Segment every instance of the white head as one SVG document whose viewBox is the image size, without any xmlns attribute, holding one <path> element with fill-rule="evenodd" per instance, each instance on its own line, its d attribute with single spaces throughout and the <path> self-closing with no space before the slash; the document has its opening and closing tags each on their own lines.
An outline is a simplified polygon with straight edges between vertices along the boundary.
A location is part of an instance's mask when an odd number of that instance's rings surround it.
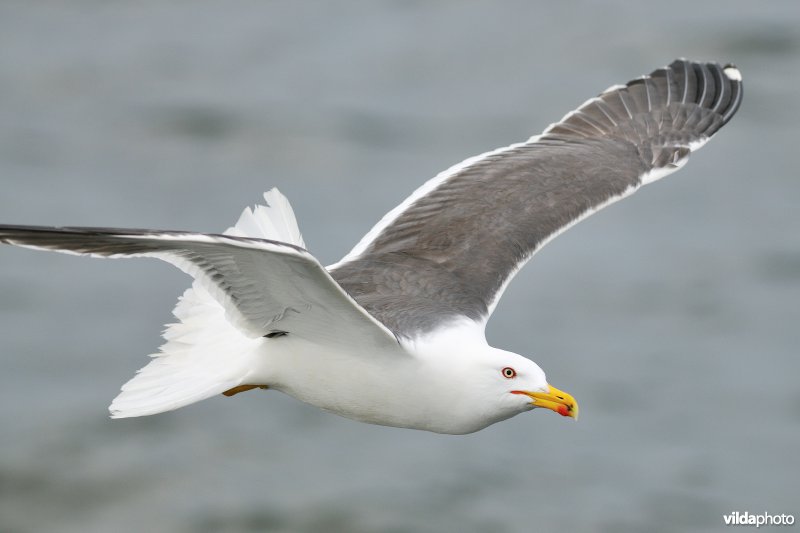
<svg viewBox="0 0 800 533">
<path fill-rule="evenodd" d="M 485 422 L 484 427 L 527 411 L 538 408 L 549 409 L 559 414 L 577 419 L 578 413 L 578 404 L 572 396 L 550 385 L 547 381 L 544 371 L 533 361 L 514 353 L 486 346 L 480 353 L 471 357 L 469 363 L 463 361 L 460 366 L 461 382 L 464 386 L 464 394 L 469 395 L 470 400 L 464 402 L 475 415 L 479 413 Z"/>
<path fill-rule="evenodd" d="M 577 419 L 579 406 L 572 396 L 548 384 L 545 374 L 541 368 L 531 360 L 514 353 L 494 348 L 477 339 L 458 339 L 462 342 L 426 346 L 424 357 L 427 369 L 433 378 L 429 384 L 430 396 L 436 397 L 432 403 L 443 409 L 431 418 L 445 423 L 439 427 L 426 429 L 446 433 L 470 433 L 534 408 L 545 408 L 562 415 Z"/>
</svg>

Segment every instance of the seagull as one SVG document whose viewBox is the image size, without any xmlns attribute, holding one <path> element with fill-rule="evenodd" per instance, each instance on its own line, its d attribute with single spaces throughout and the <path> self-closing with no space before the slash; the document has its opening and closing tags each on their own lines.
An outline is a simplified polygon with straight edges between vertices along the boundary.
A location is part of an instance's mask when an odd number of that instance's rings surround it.
<svg viewBox="0 0 800 533">
<path fill-rule="evenodd" d="M 529 358 L 488 345 L 484 328 L 510 281 L 529 259 L 556 236 L 600 209 L 677 170 L 735 114 L 742 100 L 741 72 L 734 66 L 679 60 L 625 84 L 613 86 L 528 140 L 471 157 L 430 179 L 382 218 L 341 261 L 326 267 L 307 251 L 288 200 L 274 188 L 263 196 L 266 204 L 244 209 L 237 223 L 222 234 L 126 229 L 0 225 L 0 242 L 29 248 L 106 258 L 150 257 L 168 262 L 194 278 L 173 311 L 178 322 L 166 326 L 162 348 L 121 390 L 109 407 L 112 418 L 145 416 L 173 410 L 219 394 L 231 396 L 253 389 L 274 389 L 329 412 L 367 423 L 451 434 L 468 434 L 526 411 L 543 408 L 577 420 L 579 406 L 572 396 L 549 384 L 543 370 Z"/>
</svg>

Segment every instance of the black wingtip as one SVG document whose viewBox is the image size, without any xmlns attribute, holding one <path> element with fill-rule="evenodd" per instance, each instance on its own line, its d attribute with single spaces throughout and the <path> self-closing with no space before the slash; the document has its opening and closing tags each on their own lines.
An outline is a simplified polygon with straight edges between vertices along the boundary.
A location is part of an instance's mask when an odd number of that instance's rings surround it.
<svg viewBox="0 0 800 533">
<path fill-rule="evenodd" d="M 632 79 L 624 85 L 614 86 L 589 101 L 546 130 L 545 134 L 552 136 L 579 137 L 617 136 L 628 139 L 636 144 L 668 141 L 687 144 L 708 139 L 730 120 L 739 108 L 742 98 L 742 74 L 732 63 L 700 62 L 679 58 L 666 66 L 655 70 L 648 75 Z"/>
<path fill-rule="evenodd" d="M 675 60 L 666 67 L 653 72 L 650 76 L 654 78 L 660 73 L 666 71 L 671 72 L 674 86 L 678 91 L 678 97 L 683 104 L 695 104 L 701 109 L 718 116 L 719 120 L 712 120 L 700 121 L 698 125 L 704 125 L 707 129 L 701 132 L 709 137 L 729 121 L 739 108 L 742 98 L 742 74 L 735 64 L 729 62 L 722 65 L 716 62 L 704 62 L 692 61 L 685 58 L 680 58 Z"/>
</svg>

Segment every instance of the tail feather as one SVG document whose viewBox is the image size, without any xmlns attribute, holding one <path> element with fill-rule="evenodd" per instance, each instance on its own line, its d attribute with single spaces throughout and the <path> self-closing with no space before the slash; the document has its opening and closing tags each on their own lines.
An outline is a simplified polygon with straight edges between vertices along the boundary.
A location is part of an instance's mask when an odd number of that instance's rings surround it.
<svg viewBox="0 0 800 533">
<path fill-rule="evenodd" d="M 179 299 L 173 313 L 179 322 L 167 325 L 163 335 L 165 342 L 157 353 L 151 355 L 152 360 L 125 384 L 109 408 L 112 418 L 144 416 L 176 409 L 222 393 L 227 390 L 245 383 L 252 369 L 254 358 L 261 356 L 264 344 L 261 338 L 254 339 L 245 335 L 226 319 L 225 309 L 196 281 Z M 235 226 L 225 232 L 230 235 L 275 240 L 305 247 L 294 214 L 288 201 L 276 188 L 264 194 L 267 206 L 257 205 L 254 209 L 246 208 Z"/>
<path fill-rule="evenodd" d="M 242 213 L 236 225 L 225 232 L 226 234 L 245 237 L 263 238 L 288 243 L 305 248 L 305 244 L 299 230 L 293 210 L 286 197 L 281 194 L 276 187 L 263 194 L 267 206 L 257 205 L 252 209 L 247 206 Z"/>
<path fill-rule="evenodd" d="M 253 339 L 243 334 L 226 319 L 223 307 L 197 282 L 179 300 L 173 315 L 181 321 L 168 325 L 164 333 L 165 342 L 158 353 L 152 355 L 152 360 L 122 387 L 121 393 L 116 397 L 109 408 L 113 418 L 119 418 L 149 415 L 179 408 L 221 393 L 242 383 L 250 372 L 252 359 L 263 344 L 261 339 Z"/>
</svg>

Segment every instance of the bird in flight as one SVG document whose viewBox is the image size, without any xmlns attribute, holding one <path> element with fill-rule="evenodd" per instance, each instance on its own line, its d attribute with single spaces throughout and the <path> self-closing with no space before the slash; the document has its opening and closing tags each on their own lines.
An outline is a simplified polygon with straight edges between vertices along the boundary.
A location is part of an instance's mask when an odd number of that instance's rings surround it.
<svg viewBox="0 0 800 533">
<path fill-rule="evenodd" d="M 221 394 L 231 396 L 252 389 L 274 389 L 325 410 L 368 423 L 454 434 L 471 433 L 523 412 L 543 408 L 577 419 L 579 406 L 572 396 L 549 384 L 542 369 L 529 358 L 487 345 L 484 332 L 487 322 L 511 279 L 548 241 L 600 209 L 677 170 L 736 113 L 742 98 L 741 74 L 736 67 L 680 59 L 643 77 L 607 89 L 529 140 L 471 157 L 429 180 L 385 216 L 338 263 L 324 267 L 306 249 L 289 203 L 275 188 L 264 195 L 266 204 L 245 209 L 235 226 L 221 234 L 103 228 L 0 225 L 0 243 L 105 258 L 152 257 L 168 262 L 194 278 L 193 285 L 180 297 L 173 313 L 179 322 L 168 325 L 160 351 L 122 389 L 109 408 L 113 418 L 153 415 Z"/>
</svg>

